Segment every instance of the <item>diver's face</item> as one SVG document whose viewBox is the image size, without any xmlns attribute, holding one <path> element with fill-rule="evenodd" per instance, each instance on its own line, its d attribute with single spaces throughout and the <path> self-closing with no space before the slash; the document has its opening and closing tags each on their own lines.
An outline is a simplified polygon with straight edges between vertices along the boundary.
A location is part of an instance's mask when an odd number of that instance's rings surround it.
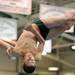
<svg viewBox="0 0 75 75">
<path fill-rule="evenodd" d="M 35 59 L 35 58 L 32 53 L 26 53 L 24 57 L 24 63 L 29 66 L 34 66 L 36 62 Z"/>
</svg>

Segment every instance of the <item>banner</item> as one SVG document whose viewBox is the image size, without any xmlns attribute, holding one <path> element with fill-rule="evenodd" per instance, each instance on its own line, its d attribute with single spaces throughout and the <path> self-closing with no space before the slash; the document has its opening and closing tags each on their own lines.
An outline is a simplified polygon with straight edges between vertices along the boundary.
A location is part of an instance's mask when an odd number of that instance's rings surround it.
<svg viewBox="0 0 75 75">
<path fill-rule="evenodd" d="M 31 13 L 32 0 L 0 0 L 0 11 L 5 12 L 13 13 L 20 14 L 30 15 Z"/>
<path fill-rule="evenodd" d="M 16 40 L 17 38 L 17 20 L 13 19 L 5 18 L 0 18 L 0 39 L 7 40 L 8 41 L 12 40 Z"/>
<path fill-rule="evenodd" d="M 44 18 L 52 16 L 56 16 L 54 17 L 59 16 L 63 16 L 65 14 L 65 10 L 66 11 L 70 12 L 75 9 L 70 8 L 62 7 L 55 6 L 43 4 L 40 4 L 40 14 L 39 14 L 41 18 L 43 15 Z M 73 33 L 74 31 L 74 26 L 72 26 L 70 30 L 64 31 L 66 32 Z"/>
<path fill-rule="evenodd" d="M 40 4 L 40 16 L 45 16 L 43 17 L 50 16 L 60 16 L 64 15 L 66 11 L 69 12 L 73 11 L 74 9 L 75 11 L 75 9 L 64 7 L 55 6 L 43 4 Z"/>
</svg>

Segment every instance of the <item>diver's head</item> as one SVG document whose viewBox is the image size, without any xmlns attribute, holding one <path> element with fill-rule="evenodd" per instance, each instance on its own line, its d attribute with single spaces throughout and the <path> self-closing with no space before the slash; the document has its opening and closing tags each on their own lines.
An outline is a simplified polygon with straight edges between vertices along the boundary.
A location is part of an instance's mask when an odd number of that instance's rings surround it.
<svg viewBox="0 0 75 75">
<path fill-rule="evenodd" d="M 23 69 L 26 73 L 30 73 L 34 72 L 34 71 L 36 67 L 36 63 L 34 55 L 30 52 L 29 52 L 25 54 L 24 59 Z"/>
</svg>

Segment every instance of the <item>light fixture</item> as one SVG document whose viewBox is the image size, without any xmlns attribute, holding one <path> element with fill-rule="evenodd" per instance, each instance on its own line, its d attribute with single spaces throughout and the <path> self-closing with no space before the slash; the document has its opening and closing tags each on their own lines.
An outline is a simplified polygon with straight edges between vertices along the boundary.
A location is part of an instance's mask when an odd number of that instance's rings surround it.
<svg viewBox="0 0 75 75">
<path fill-rule="evenodd" d="M 74 51 L 75 50 L 75 46 L 74 45 L 71 47 Z"/>
<path fill-rule="evenodd" d="M 48 70 L 51 71 L 58 71 L 59 69 L 59 67 L 48 67 Z"/>
<path fill-rule="evenodd" d="M 15 56 L 11 56 L 10 59 L 12 60 L 16 60 L 16 57 Z"/>
</svg>

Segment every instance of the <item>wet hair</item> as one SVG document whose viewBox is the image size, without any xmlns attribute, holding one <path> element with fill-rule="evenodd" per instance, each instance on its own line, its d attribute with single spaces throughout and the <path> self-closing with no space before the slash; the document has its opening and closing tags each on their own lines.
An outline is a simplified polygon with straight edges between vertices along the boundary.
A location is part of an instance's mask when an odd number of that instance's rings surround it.
<svg viewBox="0 0 75 75">
<path fill-rule="evenodd" d="M 29 73 L 33 73 L 36 67 L 37 66 L 29 66 L 25 64 L 23 64 L 23 68 L 24 72 Z"/>
</svg>

